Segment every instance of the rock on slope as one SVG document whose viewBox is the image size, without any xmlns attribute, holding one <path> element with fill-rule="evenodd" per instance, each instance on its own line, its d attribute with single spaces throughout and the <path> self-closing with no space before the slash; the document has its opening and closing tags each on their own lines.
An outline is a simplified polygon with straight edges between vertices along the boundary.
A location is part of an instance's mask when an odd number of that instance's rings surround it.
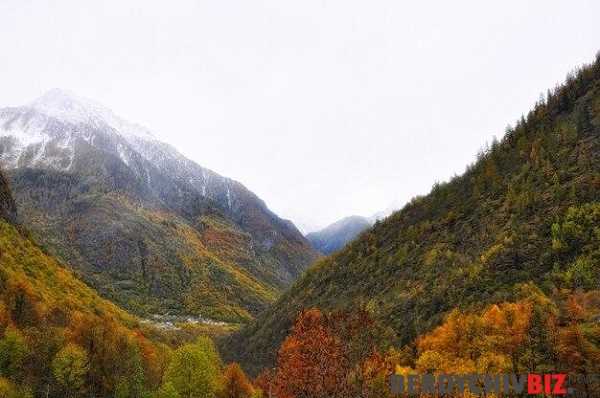
<svg viewBox="0 0 600 398">
<path fill-rule="evenodd" d="M 13 198 L 10 190 L 8 181 L 6 177 L 3 172 L 0 172 L 0 218 L 10 223 L 14 224 L 17 220 L 17 214 L 16 205 Z"/>
</svg>

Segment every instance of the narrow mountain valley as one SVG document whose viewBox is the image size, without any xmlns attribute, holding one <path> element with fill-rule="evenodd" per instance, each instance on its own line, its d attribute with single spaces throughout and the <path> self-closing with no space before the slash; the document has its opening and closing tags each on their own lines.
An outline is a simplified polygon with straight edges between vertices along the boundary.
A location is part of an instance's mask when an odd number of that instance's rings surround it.
<svg viewBox="0 0 600 398">
<path fill-rule="evenodd" d="M 420 396 L 473 397 L 459 390 L 454 377 L 486 375 L 473 385 L 489 398 L 489 378 L 506 375 L 558 375 L 570 380 L 567 386 L 592 398 L 600 396 L 600 381 L 586 376 L 600 374 L 600 52 L 593 63 L 583 66 L 540 99 L 531 110 L 477 155 L 463 174 L 433 186 L 427 195 L 416 197 L 390 216 L 385 211 L 371 218 L 351 216 L 304 237 L 292 222 L 281 218 L 244 185 L 198 165 L 142 127 L 125 121 L 103 106 L 64 90 L 52 90 L 26 106 L 0 108 L 0 398 L 393 398 L 392 380 L 411 375 L 450 375 Z M 521 395 L 508 387 L 503 396 Z"/>
</svg>

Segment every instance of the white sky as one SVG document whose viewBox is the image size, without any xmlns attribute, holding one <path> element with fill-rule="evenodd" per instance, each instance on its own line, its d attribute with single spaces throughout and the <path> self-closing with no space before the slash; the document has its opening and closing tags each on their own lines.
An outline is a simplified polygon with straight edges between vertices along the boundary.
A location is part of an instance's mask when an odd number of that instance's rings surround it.
<svg viewBox="0 0 600 398">
<path fill-rule="evenodd" d="M 432 184 L 462 172 L 482 146 L 530 108 L 542 92 L 555 85 L 575 66 L 592 61 L 600 45 L 600 1 L 500 1 L 493 5 L 480 1 L 361 1 L 345 0 L 199 1 L 58 1 L 0 0 L 0 106 L 19 105 L 30 101 L 52 87 L 61 87 L 103 103 L 128 120 L 143 124 L 201 165 L 238 180 L 263 198 L 272 210 L 304 227 L 319 227 L 351 214 L 370 215 L 396 201 L 404 202 L 415 195 L 427 193 Z"/>
</svg>

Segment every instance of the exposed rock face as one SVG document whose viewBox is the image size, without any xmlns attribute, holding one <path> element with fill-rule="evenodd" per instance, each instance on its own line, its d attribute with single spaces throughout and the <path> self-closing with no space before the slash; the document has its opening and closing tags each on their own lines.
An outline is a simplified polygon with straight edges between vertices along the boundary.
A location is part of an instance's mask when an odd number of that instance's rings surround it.
<svg viewBox="0 0 600 398">
<path fill-rule="evenodd" d="M 17 211 L 15 203 L 11 193 L 8 181 L 4 173 L 0 171 L 0 218 L 1 218 L 13 224 L 17 222 Z"/>
</svg>

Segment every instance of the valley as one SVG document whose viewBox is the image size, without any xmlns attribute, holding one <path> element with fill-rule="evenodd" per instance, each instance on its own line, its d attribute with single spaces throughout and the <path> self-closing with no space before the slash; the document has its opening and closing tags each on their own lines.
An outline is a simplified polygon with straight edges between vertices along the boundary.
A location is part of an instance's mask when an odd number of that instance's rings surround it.
<svg viewBox="0 0 600 398">
<path fill-rule="evenodd" d="M 499 139 L 482 150 L 465 172 L 446 182 L 435 184 L 427 195 L 416 197 L 393 214 L 375 221 L 353 215 L 304 238 L 292 222 L 278 217 L 260 198 L 242 184 L 196 164 L 140 126 L 125 121 L 101 105 L 62 90 L 52 90 L 30 104 L 0 109 L 0 290 L 0 398 L 92 397 L 97 398 L 304 398 L 393 397 L 388 385 L 392 375 L 430 374 L 597 374 L 600 362 L 600 72 L 600 53 L 594 62 L 579 69 L 541 99 Z M 597 381 L 573 381 L 573 387 L 595 398 L 600 391 Z"/>
</svg>

